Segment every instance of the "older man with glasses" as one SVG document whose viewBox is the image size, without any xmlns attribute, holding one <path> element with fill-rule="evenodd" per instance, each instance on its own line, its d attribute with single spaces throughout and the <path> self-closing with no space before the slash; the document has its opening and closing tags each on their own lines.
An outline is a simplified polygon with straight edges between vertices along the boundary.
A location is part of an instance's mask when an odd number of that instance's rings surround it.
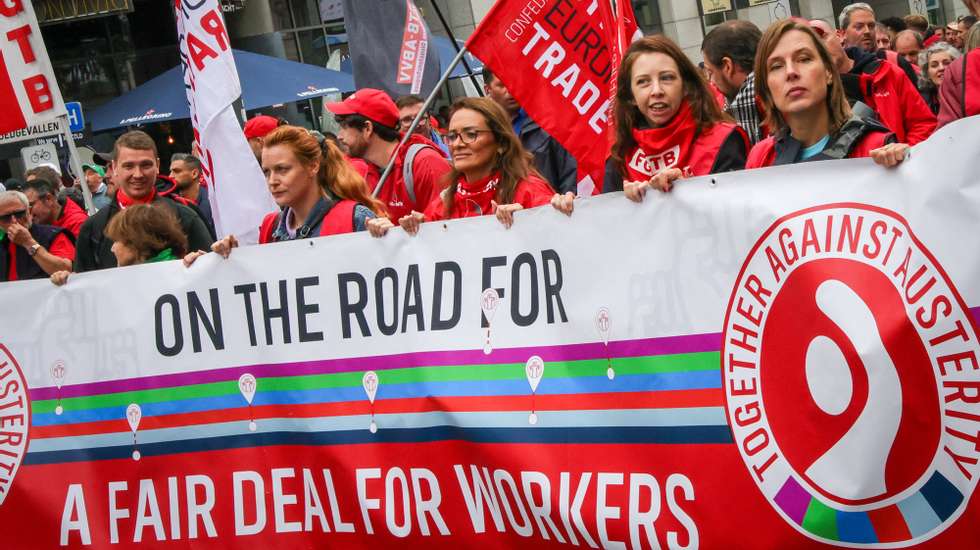
<svg viewBox="0 0 980 550">
<path fill-rule="evenodd" d="M 57 271 L 71 270 L 75 253 L 74 240 L 71 234 L 63 228 L 32 223 L 29 200 L 26 195 L 18 191 L 0 191 L 0 281 L 10 281 L 45 278 Z"/>
</svg>

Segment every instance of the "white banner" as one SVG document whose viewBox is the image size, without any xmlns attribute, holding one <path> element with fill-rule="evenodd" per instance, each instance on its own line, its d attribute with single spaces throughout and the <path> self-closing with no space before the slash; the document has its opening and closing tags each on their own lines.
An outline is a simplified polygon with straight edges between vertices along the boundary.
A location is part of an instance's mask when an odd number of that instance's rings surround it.
<svg viewBox="0 0 980 550">
<path fill-rule="evenodd" d="M 177 0 L 175 4 L 180 51 L 184 70 L 184 78 L 195 136 L 201 150 L 203 173 L 209 187 L 212 212 L 219 238 L 231 234 L 238 236 L 240 242 L 250 244 L 258 241 L 258 226 L 264 215 L 277 209 L 268 191 L 260 168 L 244 136 L 235 114 L 233 104 L 241 98 L 241 87 L 221 9 L 218 0 L 206 0 L 196 3 Z"/>
<path fill-rule="evenodd" d="M 980 537 L 974 492 L 980 473 L 980 344 L 976 329 L 980 311 L 980 182 L 971 163 L 980 147 L 980 117 L 952 123 L 915 148 L 900 167 L 885 170 L 866 159 L 818 162 L 684 179 L 668 195 L 650 191 L 640 205 L 614 194 L 579 200 L 571 218 L 546 207 L 518 212 L 509 231 L 491 216 L 425 224 L 415 238 L 396 228 L 381 240 L 362 233 L 235 249 L 228 260 L 209 253 L 188 269 L 177 261 L 77 274 L 62 288 L 43 280 L 0 284 L 0 331 L 0 522 L 11 548 L 170 542 L 210 548 L 261 546 L 417 547 L 425 543 L 513 546 L 596 539 L 603 547 L 728 547 L 736 539 L 753 548 L 905 548 L 929 541 L 929 548 L 967 548 Z"/>
<path fill-rule="evenodd" d="M 31 0 L 1 0 L 0 5 L 0 36 L 5 37 L 0 42 L 0 128 L 0 134 L 5 134 L 54 120 L 58 116 L 67 114 L 39 28 Z"/>
</svg>

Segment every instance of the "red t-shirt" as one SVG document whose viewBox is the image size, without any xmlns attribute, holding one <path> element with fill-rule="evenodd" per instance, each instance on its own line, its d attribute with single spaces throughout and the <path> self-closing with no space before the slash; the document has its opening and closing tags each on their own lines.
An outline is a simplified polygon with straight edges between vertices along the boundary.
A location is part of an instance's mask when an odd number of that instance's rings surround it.
<svg viewBox="0 0 980 550">
<path fill-rule="evenodd" d="M 86 212 L 70 199 L 66 199 L 60 218 L 54 221 L 53 225 L 66 229 L 76 237 L 78 237 L 81 227 L 88 218 Z"/>
<path fill-rule="evenodd" d="M 74 261 L 75 257 L 75 246 L 64 234 L 58 234 L 53 241 L 48 252 L 56 256 Z M 16 252 L 18 245 L 8 240 L 8 255 L 9 259 L 8 272 L 8 281 L 14 281 L 18 280 L 16 260 L 17 257 Z"/>
</svg>

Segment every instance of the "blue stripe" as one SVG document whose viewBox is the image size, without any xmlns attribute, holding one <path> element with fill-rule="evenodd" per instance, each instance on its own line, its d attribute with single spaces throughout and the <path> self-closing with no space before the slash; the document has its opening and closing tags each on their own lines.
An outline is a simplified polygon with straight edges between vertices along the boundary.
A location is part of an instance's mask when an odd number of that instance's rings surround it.
<svg viewBox="0 0 980 550">
<path fill-rule="evenodd" d="M 878 542 L 873 526 L 867 513 L 865 512 L 854 512 L 836 511 L 839 540 L 843 542 L 856 543 L 874 543 Z"/>
<path fill-rule="evenodd" d="M 608 380 L 603 371 L 602 376 L 544 379 L 538 388 L 538 395 L 556 395 L 701 389 L 721 388 L 721 374 L 719 370 L 617 376 L 613 381 Z M 377 400 L 412 398 L 472 396 L 531 396 L 529 384 L 524 380 L 430 382 L 386 385 L 382 382 L 377 391 Z M 366 395 L 361 387 L 341 387 L 304 390 L 256 393 L 253 405 L 290 405 L 366 401 Z M 244 398 L 237 394 L 222 396 L 140 404 L 144 417 L 239 408 L 247 406 Z M 111 420 L 125 421 L 125 406 L 73 411 L 67 408 L 62 415 L 43 413 L 33 415 L 32 424 L 36 426 L 60 425 Z"/>
<path fill-rule="evenodd" d="M 917 538 L 927 533 L 939 525 L 941 521 L 920 491 L 910 495 L 905 499 L 897 503 L 899 509 L 913 538 Z"/>
<path fill-rule="evenodd" d="M 731 432 L 727 426 L 652 427 L 528 428 L 460 428 L 452 426 L 439 426 L 422 429 L 382 429 L 373 435 L 368 429 L 327 432 L 291 432 L 259 433 L 139 445 L 140 452 L 147 457 L 220 450 L 281 445 L 296 445 L 315 446 L 375 443 L 419 443 L 452 440 L 480 443 L 599 444 L 732 444 Z M 133 445 L 35 453 L 27 453 L 23 465 L 34 465 L 130 458 L 133 450 Z"/>
<path fill-rule="evenodd" d="M 920 491 L 939 518 L 943 521 L 947 520 L 956 510 L 960 505 L 964 498 L 961 492 L 945 477 L 940 472 L 936 471 L 930 479 L 923 486 Z"/>
</svg>

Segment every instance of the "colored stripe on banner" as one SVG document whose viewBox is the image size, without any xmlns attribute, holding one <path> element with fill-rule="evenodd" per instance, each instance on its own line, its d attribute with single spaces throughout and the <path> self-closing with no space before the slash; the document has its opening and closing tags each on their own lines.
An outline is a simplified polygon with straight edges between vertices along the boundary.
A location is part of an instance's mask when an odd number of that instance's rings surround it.
<svg viewBox="0 0 980 550">
<path fill-rule="evenodd" d="M 591 444 L 732 444 L 730 429 L 726 426 L 661 427 L 519 428 L 461 428 L 454 426 L 438 426 L 420 429 L 382 429 L 372 434 L 368 429 L 313 433 L 295 432 L 259 433 L 150 444 L 137 444 L 136 448 L 146 457 L 220 450 L 280 445 L 311 446 L 381 443 L 420 443 L 450 440 L 474 443 Z M 121 446 L 34 453 L 27 453 L 23 465 L 49 464 L 129 458 L 135 447 L 131 444 Z"/>
</svg>

